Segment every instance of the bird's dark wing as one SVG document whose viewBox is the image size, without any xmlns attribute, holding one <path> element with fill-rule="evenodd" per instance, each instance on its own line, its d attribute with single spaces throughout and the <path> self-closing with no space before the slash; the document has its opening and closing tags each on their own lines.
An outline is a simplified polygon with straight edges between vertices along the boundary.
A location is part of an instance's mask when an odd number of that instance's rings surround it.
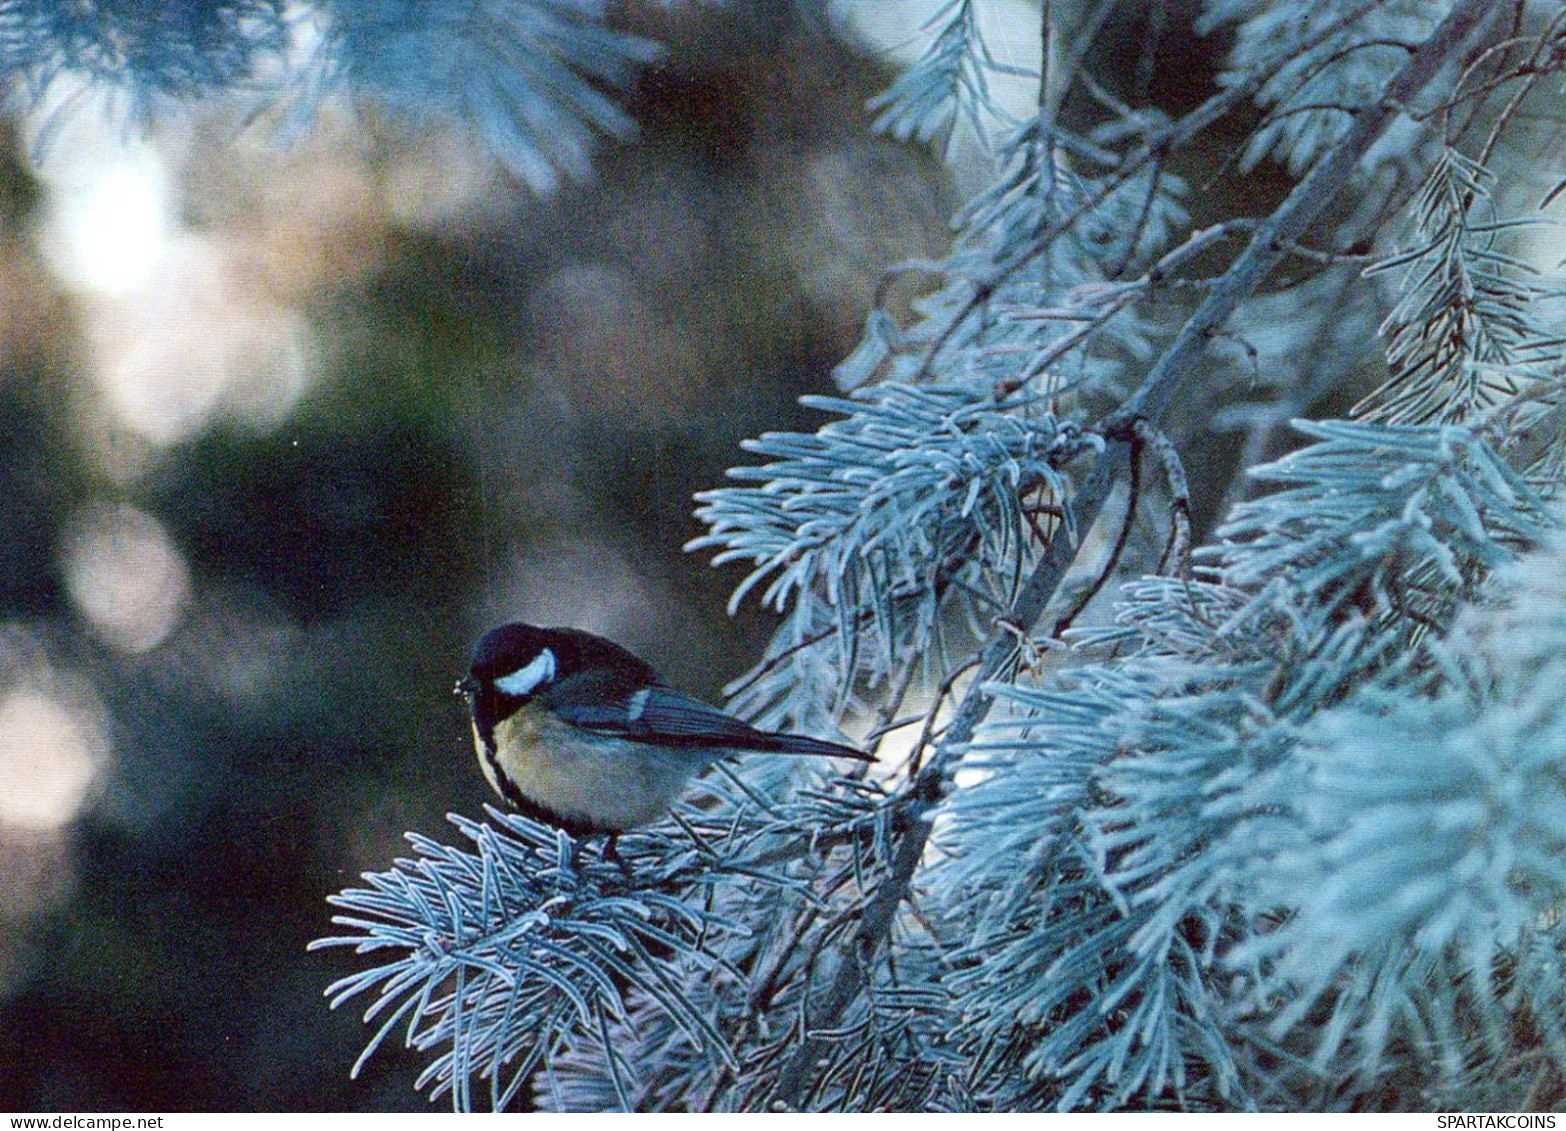
<svg viewBox="0 0 1566 1131">
<path fill-rule="evenodd" d="M 647 684 L 626 673 L 597 669 L 565 678 L 539 694 L 540 702 L 566 722 L 596 732 L 661 746 L 694 748 L 746 750 L 850 758 L 873 762 L 873 758 L 853 748 L 802 736 L 761 731 L 706 703 L 660 683 Z"/>
<path fill-rule="evenodd" d="M 735 746 L 767 749 L 770 740 L 767 735 L 701 701 L 663 685 L 624 679 L 614 672 L 594 670 L 565 678 L 539 695 L 541 703 L 565 721 L 587 729 L 659 745 L 708 747 Z"/>
<path fill-rule="evenodd" d="M 632 726 L 645 728 L 643 740 L 673 745 L 707 746 L 790 754 L 843 758 L 874 762 L 874 757 L 851 747 L 805 736 L 759 730 L 701 701 L 662 685 L 655 685 L 639 703 L 641 709 Z M 634 731 L 629 737 L 639 737 Z"/>
<path fill-rule="evenodd" d="M 763 750 L 772 749 L 771 736 L 704 702 L 667 687 L 655 684 L 641 702 L 638 717 L 633 724 L 648 736 L 648 740 L 680 745 L 721 746 Z"/>
</svg>

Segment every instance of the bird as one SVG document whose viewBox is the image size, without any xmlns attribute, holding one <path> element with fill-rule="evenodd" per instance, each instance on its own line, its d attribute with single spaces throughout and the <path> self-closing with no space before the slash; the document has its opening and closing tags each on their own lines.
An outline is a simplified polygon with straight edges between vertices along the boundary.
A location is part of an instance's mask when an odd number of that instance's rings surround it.
<svg viewBox="0 0 1566 1131">
<path fill-rule="evenodd" d="M 759 729 L 667 684 L 649 663 L 608 639 L 575 628 L 546 628 L 518 622 L 505 624 L 484 634 L 474 648 L 468 675 L 458 681 L 453 693 L 467 698 L 475 750 L 484 776 L 496 793 L 522 814 L 558 827 L 575 837 L 607 833 L 609 855 L 619 833 L 654 822 L 666 813 L 691 777 L 730 753 L 760 752 L 828 757 L 873 763 L 874 757 L 853 747 L 805 736 Z"/>
</svg>

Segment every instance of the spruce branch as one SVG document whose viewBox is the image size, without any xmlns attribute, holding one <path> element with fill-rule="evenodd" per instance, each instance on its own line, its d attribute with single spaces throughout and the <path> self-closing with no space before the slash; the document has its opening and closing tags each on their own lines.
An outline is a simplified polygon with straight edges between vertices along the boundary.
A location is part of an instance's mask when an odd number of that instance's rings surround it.
<svg viewBox="0 0 1566 1131">
<path fill-rule="evenodd" d="M 991 96 L 985 75 L 997 67 L 983 40 L 972 0 L 952 0 L 928 19 L 924 27 L 934 33 L 930 49 L 887 90 L 870 101 L 868 109 L 879 112 L 871 128 L 903 141 L 913 137 L 926 143 L 945 133 L 948 138 L 959 115 L 968 120 L 979 137 L 984 137 L 986 119 L 1004 120 L 1004 113 Z"/>
<path fill-rule="evenodd" d="M 1354 414 L 1387 421 L 1457 423 L 1478 420 L 1543 374 L 1564 341 L 1540 336 L 1532 312 L 1550 293 L 1534 279 L 1538 271 L 1506 251 L 1503 241 L 1527 221 L 1475 220 L 1492 210 L 1495 173 L 1456 150 L 1447 147 L 1433 166 L 1420 193 L 1417 210 L 1418 243 L 1367 270 L 1367 274 L 1402 268 L 1401 298 L 1380 328 L 1387 341 L 1388 380 L 1355 407 Z"/>
<path fill-rule="evenodd" d="M 1276 211 L 1259 225 L 1247 248 L 1215 284 L 1131 398 L 1100 426 L 1105 442 L 1093 468 L 1067 506 L 1075 539 L 1058 534 L 1049 544 L 1005 618 L 1013 625 L 1031 628 L 1044 613 L 1115 486 L 1128 472 L 1139 422 L 1158 423 L 1216 335 L 1245 298 L 1252 294 L 1350 179 L 1355 166 L 1398 116 L 1487 23 L 1506 7 L 1503 0 L 1466 0 L 1459 2 L 1388 83 L 1377 101 L 1358 110 L 1348 131 L 1322 155 Z M 934 756 L 893 803 L 902 810 L 888 872 L 868 902 L 849 951 L 839 954 L 827 989 L 809 1013 L 806 1033 L 780 1073 L 772 1096 L 775 1107 L 800 1108 L 810 1090 L 810 1081 L 828 1040 L 823 1032 L 835 1029 L 865 989 L 869 964 L 888 939 L 899 907 L 908 899 L 932 829 L 932 813 L 946 793 L 958 758 L 994 704 L 993 681 L 1002 677 L 1017 655 L 1015 635 L 998 630 L 982 650 L 978 676 L 957 710 Z"/>
</svg>

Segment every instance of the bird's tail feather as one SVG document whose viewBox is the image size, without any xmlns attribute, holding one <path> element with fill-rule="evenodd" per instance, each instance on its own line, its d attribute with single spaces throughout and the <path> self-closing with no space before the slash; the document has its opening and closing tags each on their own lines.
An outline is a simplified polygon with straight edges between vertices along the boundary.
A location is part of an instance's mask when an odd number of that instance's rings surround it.
<svg viewBox="0 0 1566 1131">
<path fill-rule="evenodd" d="M 765 736 L 771 740 L 770 752 L 795 755 L 842 758 L 865 762 L 875 762 L 874 756 L 853 747 L 800 735 L 770 732 Z"/>
</svg>

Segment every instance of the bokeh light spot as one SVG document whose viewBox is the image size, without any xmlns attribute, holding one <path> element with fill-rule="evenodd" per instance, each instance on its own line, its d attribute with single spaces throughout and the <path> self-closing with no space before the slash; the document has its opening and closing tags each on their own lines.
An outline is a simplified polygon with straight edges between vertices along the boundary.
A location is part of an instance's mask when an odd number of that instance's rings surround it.
<svg viewBox="0 0 1566 1131">
<path fill-rule="evenodd" d="M 57 699 L 27 688 L 14 688 L 0 697 L 0 825 L 36 830 L 57 829 L 73 820 L 85 803 L 99 766 L 106 760 L 107 746 L 95 723 L 85 712 L 72 710 Z"/>
<path fill-rule="evenodd" d="M 162 526 L 154 518 L 133 506 L 95 506 L 87 508 L 76 520 L 65 541 L 64 564 L 67 586 L 73 602 L 101 637 L 112 646 L 131 653 L 143 653 L 159 645 L 175 627 L 189 594 L 189 573 L 184 561 Z"/>
<path fill-rule="evenodd" d="M 309 382 L 305 321 L 297 311 L 275 304 L 242 284 L 231 250 L 217 240 L 183 234 L 174 240 L 157 274 L 133 294 L 93 304 L 87 334 L 93 348 L 93 375 L 117 421 L 158 446 L 173 444 L 195 435 L 219 414 L 238 417 L 264 428 L 286 417 Z"/>
<path fill-rule="evenodd" d="M 165 252 L 169 233 L 167 172 L 161 158 L 148 146 L 126 147 L 115 156 L 95 162 L 74 163 L 69 176 L 59 178 L 54 188 L 54 239 L 49 248 L 56 273 L 70 285 L 107 295 L 123 294 L 144 284 L 154 275 Z"/>
</svg>

